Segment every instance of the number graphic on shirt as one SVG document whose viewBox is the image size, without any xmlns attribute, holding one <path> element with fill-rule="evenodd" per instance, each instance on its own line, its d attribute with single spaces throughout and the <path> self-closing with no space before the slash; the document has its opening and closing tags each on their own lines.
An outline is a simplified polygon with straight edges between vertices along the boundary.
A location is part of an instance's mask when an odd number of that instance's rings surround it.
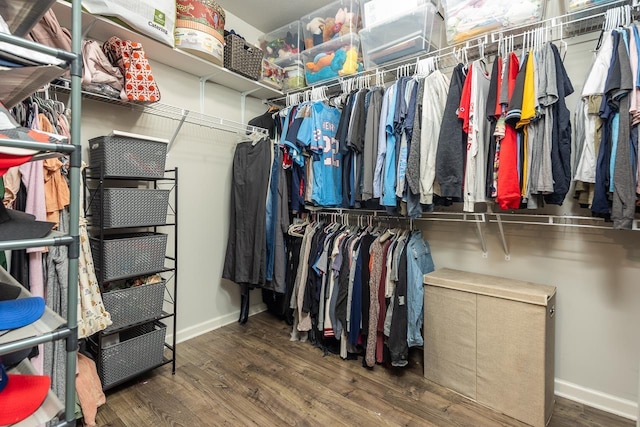
<svg viewBox="0 0 640 427">
<path fill-rule="evenodd" d="M 329 166 L 339 167 L 339 160 L 334 157 L 338 152 L 338 142 L 335 138 L 324 135 L 323 138 L 324 143 L 324 147 L 323 151 L 327 156 L 324 160 L 324 165 Z M 326 154 L 331 153 L 330 156 Z"/>
</svg>

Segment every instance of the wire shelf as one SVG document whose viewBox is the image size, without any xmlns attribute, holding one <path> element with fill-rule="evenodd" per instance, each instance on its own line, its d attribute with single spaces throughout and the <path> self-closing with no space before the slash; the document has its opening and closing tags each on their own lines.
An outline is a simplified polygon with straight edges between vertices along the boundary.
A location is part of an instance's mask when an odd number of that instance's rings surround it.
<svg viewBox="0 0 640 427">
<path fill-rule="evenodd" d="M 237 132 L 256 133 L 268 135 L 268 130 L 258 127 L 244 124 L 230 120 L 207 115 L 178 107 L 162 103 L 144 104 L 133 102 L 125 101 L 97 93 L 89 92 L 83 90 L 82 94 L 84 98 L 123 107 L 140 113 L 149 114 L 163 118 L 204 127 L 231 132 Z M 60 93 L 67 94 L 71 91 L 64 83 L 50 84 L 50 90 Z"/>
</svg>

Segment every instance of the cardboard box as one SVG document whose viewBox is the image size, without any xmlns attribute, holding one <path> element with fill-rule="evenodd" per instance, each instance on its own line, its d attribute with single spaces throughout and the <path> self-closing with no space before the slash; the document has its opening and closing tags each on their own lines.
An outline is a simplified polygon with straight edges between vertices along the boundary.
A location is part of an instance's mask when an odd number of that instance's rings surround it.
<svg viewBox="0 0 640 427">
<path fill-rule="evenodd" d="M 538 427 L 545 426 L 551 418 L 554 402 L 555 287 L 450 269 L 440 269 L 424 276 L 425 291 L 424 350 L 424 374 L 426 378 L 453 390 L 481 404 L 526 423 Z"/>
</svg>

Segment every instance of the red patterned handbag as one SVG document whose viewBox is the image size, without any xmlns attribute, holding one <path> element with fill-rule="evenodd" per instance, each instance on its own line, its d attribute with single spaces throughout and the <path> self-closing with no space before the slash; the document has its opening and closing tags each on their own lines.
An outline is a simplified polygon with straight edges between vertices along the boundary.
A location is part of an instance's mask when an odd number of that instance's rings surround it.
<svg viewBox="0 0 640 427">
<path fill-rule="evenodd" d="M 124 87 L 120 97 L 125 100 L 141 102 L 156 102 L 160 100 L 160 92 L 151 72 L 151 68 L 149 62 L 141 44 L 127 40 L 122 40 L 115 36 L 113 36 L 103 44 L 103 50 L 113 65 L 118 66 L 122 72 L 124 79 Z"/>
</svg>

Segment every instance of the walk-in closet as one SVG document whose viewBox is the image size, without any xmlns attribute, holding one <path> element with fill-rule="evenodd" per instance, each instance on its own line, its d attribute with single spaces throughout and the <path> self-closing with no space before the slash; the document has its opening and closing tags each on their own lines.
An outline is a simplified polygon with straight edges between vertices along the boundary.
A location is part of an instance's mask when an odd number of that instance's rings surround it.
<svg viewBox="0 0 640 427">
<path fill-rule="evenodd" d="M 313 0 L 298 2 L 247 0 L 0 0 L 0 337 L 0 426 L 569 426 L 640 427 L 640 165 L 638 143 L 640 116 L 640 2 L 633 0 Z"/>
</svg>

